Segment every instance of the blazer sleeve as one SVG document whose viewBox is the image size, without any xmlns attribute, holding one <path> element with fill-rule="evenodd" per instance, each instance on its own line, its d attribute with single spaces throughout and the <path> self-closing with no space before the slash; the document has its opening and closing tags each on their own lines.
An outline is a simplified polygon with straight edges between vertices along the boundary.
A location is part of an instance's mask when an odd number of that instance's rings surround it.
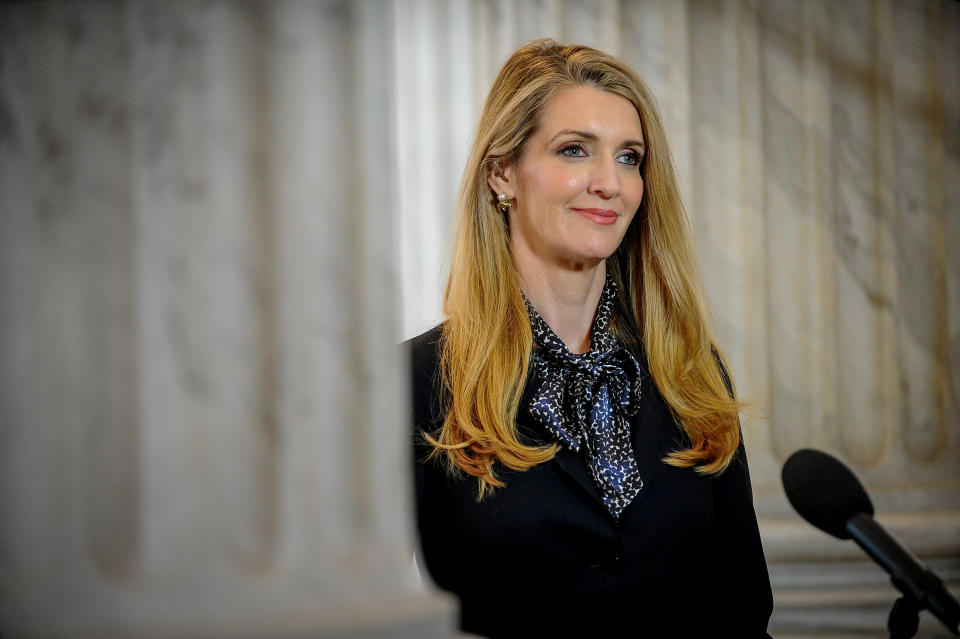
<svg viewBox="0 0 960 639">
<path fill-rule="evenodd" d="M 720 573 L 726 577 L 720 581 L 727 586 L 718 593 L 722 602 L 719 608 L 728 619 L 729 626 L 736 629 L 740 637 L 770 637 L 767 628 L 774 604 L 768 571 L 762 546 L 755 509 L 746 452 L 741 431 L 739 446 L 729 466 L 718 479 L 716 487 L 716 500 L 718 516 L 716 551 L 721 559 Z M 714 347 L 713 353 L 731 398 L 735 399 L 732 381 L 717 351 Z"/>
<path fill-rule="evenodd" d="M 745 449 L 742 440 L 734 458 L 721 476 L 717 478 L 715 500 L 717 511 L 717 526 L 714 552 L 719 559 L 717 586 L 714 593 L 717 597 L 717 612 L 726 619 L 722 626 L 736 629 L 737 637 L 769 637 L 767 627 L 773 607 L 773 597 L 753 502 L 752 491 Z"/>
<path fill-rule="evenodd" d="M 424 489 L 424 460 L 431 450 L 423 438 L 424 432 L 434 433 L 442 423 L 440 412 L 440 383 L 438 371 L 438 350 L 441 331 L 439 326 L 403 344 L 409 349 L 410 363 L 411 419 L 410 446 L 412 456 L 415 498 L 415 504 L 419 515 Z"/>
</svg>

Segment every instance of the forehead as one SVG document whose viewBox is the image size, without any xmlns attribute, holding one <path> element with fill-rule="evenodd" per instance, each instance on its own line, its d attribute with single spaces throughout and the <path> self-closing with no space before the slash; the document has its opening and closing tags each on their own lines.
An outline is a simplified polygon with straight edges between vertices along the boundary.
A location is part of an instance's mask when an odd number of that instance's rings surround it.
<svg viewBox="0 0 960 639">
<path fill-rule="evenodd" d="M 562 89 L 556 92 L 543 107 L 539 119 L 538 134 L 550 137 L 558 131 L 565 129 L 583 130 L 599 135 L 642 140 L 642 127 L 639 115 L 633 104 L 624 97 L 589 86 L 576 86 Z"/>
</svg>

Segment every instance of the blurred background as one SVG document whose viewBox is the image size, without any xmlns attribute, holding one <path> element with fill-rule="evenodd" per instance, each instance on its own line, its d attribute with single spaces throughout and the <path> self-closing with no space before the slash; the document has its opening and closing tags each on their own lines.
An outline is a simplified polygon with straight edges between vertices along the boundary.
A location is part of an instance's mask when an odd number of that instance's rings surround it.
<svg viewBox="0 0 960 639">
<path fill-rule="evenodd" d="M 405 364 L 393 345 L 440 322 L 454 201 L 479 110 L 499 66 L 514 48 L 538 36 L 588 44 L 619 56 L 636 69 L 658 99 L 693 227 L 718 341 L 730 360 L 740 396 L 751 404 L 742 421 L 776 605 L 770 628 L 775 637 L 881 637 L 896 590 L 858 548 L 813 529 L 792 512 L 779 483 L 780 465 L 798 447 L 820 447 L 846 462 L 866 485 L 882 523 L 957 590 L 960 578 L 960 197 L 960 4 L 954 0 L 418 1 L 249 2 L 17 2 L 0 6 L 0 636 L 452 636 L 456 604 L 410 579 L 412 532 L 406 458 Z M 919 637 L 944 634 L 925 612 Z"/>
</svg>

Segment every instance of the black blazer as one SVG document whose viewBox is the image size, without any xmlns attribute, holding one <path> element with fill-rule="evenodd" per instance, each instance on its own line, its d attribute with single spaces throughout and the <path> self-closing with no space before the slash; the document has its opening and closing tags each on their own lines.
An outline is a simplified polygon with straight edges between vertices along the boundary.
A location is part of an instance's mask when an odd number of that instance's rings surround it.
<svg viewBox="0 0 960 639">
<path fill-rule="evenodd" d="M 729 468 L 719 476 L 703 476 L 691 469 L 676 469 L 660 461 L 670 452 L 686 445 L 685 434 L 675 423 L 649 375 L 641 352 L 642 404 L 632 421 L 632 440 L 644 487 L 616 522 L 607 511 L 582 455 L 562 448 L 552 460 L 521 473 L 499 468 L 496 474 L 507 484 L 478 503 L 476 478 L 451 478 L 440 461 L 424 461 L 431 448 L 423 442 L 422 432 L 436 432 L 443 420 L 438 367 L 438 327 L 408 342 L 412 355 L 413 445 L 421 565 L 439 587 L 460 596 L 462 630 L 490 637 L 602 636 L 696 636 L 765 637 L 773 600 L 753 506 L 746 456 L 742 444 Z M 517 416 L 518 431 L 530 442 L 550 442 L 548 433 L 531 419 L 525 409 L 536 389 L 528 382 Z"/>
</svg>

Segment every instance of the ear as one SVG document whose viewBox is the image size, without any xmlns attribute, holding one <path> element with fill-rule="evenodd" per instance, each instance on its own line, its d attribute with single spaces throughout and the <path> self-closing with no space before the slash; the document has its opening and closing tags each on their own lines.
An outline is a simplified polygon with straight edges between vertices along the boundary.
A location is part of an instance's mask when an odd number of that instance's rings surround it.
<svg viewBox="0 0 960 639">
<path fill-rule="evenodd" d="M 505 165 L 504 160 L 494 161 L 488 172 L 487 179 L 488 184 L 496 196 L 500 194 L 505 194 L 512 199 L 516 197 L 517 187 L 515 171 L 513 165 Z"/>
</svg>

